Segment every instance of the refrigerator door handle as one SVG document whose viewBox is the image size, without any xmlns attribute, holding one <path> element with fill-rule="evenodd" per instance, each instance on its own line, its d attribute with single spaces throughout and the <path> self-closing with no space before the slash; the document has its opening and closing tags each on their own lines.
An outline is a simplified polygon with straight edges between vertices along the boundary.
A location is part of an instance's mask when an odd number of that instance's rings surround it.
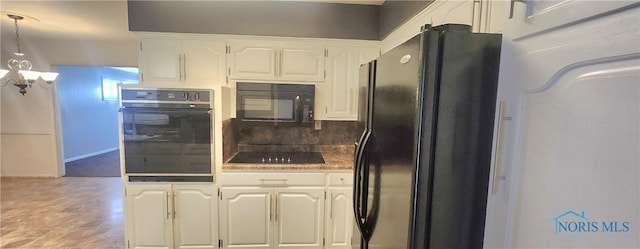
<svg viewBox="0 0 640 249">
<path fill-rule="evenodd" d="M 356 218 L 359 218 L 359 214 L 358 209 L 359 211 L 360 181 L 360 161 L 361 151 L 364 146 L 364 141 L 369 131 L 365 129 L 361 135 L 359 141 L 355 143 L 356 147 L 354 153 L 354 179 L 353 198 L 353 202 L 354 214 Z"/>
<path fill-rule="evenodd" d="M 353 201 L 353 206 L 352 204 L 355 219 L 357 220 L 360 218 L 359 211 L 359 203 L 360 203 L 359 199 L 360 193 L 359 194 L 360 184 L 360 172 L 359 167 L 360 157 L 361 153 L 360 152 L 363 146 L 363 140 L 366 135 L 367 131 L 366 129 L 362 134 L 359 141 L 356 143 L 356 147 L 354 153 L 354 174 Z M 359 226 L 359 222 L 355 225 Z"/>
<path fill-rule="evenodd" d="M 356 167 L 354 174 L 355 180 L 356 180 L 354 188 L 354 215 L 356 220 L 356 224 L 361 233 L 365 236 L 367 234 L 364 228 L 365 221 L 366 217 L 366 210 L 361 210 L 362 206 L 361 207 L 362 202 L 367 200 L 363 200 L 363 191 L 369 191 L 362 184 L 362 178 L 365 176 L 360 174 L 366 171 L 365 170 L 363 157 L 368 148 L 367 149 L 371 136 L 371 132 L 367 132 L 363 137 L 362 141 L 361 141 L 357 155 L 355 167 Z"/>
</svg>

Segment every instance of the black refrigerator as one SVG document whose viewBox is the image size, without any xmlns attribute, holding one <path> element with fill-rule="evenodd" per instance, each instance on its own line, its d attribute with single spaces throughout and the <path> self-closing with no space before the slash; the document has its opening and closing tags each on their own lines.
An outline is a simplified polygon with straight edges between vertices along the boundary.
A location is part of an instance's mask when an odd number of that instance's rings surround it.
<svg viewBox="0 0 640 249">
<path fill-rule="evenodd" d="M 434 27 L 426 25 L 418 35 L 381 56 L 377 60 L 362 66 L 360 73 L 361 99 L 359 111 L 359 125 L 363 131 L 355 148 L 353 205 L 355 218 L 353 248 L 409 248 L 413 249 L 432 248 L 481 248 L 483 244 L 485 217 L 494 125 L 501 40 L 501 35 L 472 33 L 469 25 L 448 24 Z"/>
</svg>

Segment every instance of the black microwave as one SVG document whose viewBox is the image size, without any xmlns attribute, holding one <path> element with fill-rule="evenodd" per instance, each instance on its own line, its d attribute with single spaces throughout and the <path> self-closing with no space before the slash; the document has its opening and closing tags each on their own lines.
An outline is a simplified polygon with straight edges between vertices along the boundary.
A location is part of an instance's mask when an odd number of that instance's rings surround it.
<svg viewBox="0 0 640 249">
<path fill-rule="evenodd" d="M 310 123 L 314 121 L 314 103 L 315 85 L 291 84 L 249 83 L 238 82 L 236 85 L 236 102 L 237 118 L 243 121 L 281 122 L 302 123 Z"/>
</svg>

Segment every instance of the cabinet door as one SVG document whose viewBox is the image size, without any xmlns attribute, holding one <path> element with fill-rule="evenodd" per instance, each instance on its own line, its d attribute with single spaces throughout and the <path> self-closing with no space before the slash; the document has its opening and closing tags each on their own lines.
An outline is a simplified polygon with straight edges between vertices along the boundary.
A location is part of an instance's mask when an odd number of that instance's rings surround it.
<svg viewBox="0 0 640 249">
<path fill-rule="evenodd" d="M 183 44 L 184 58 L 183 56 L 184 80 L 187 81 L 191 85 L 200 85 L 211 86 L 212 84 L 221 85 L 226 83 L 226 46 L 225 42 L 211 41 L 186 40 Z"/>
<path fill-rule="evenodd" d="M 263 79 L 267 80 L 272 79 L 276 79 L 276 52 L 277 50 L 274 44 L 262 42 L 232 42 L 230 45 L 230 53 L 228 59 L 230 78 L 235 79 Z"/>
<path fill-rule="evenodd" d="M 353 226 L 352 221 L 353 221 L 352 196 L 352 188 L 331 188 L 327 191 L 328 197 L 327 209 L 325 213 L 326 217 L 325 233 L 326 243 L 325 248 L 350 248 Z"/>
<path fill-rule="evenodd" d="M 141 42 L 140 53 L 141 79 L 143 84 L 156 84 L 177 83 L 182 81 L 182 58 L 182 40 L 164 39 L 143 39 Z"/>
<path fill-rule="evenodd" d="M 364 48 L 359 48 L 357 52 L 358 52 L 358 61 L 359 65 L 361 65 L 369 62 L 379 57 L 380 55 L 380 48 L 366 47 Z"/>
<path fill-rule="evenodd" d="M 327 70 L 327 78 L 322 86 L 323 92 L 324 116 L 326 120 L 357 120 L 357 83 L 359 63 L 356 59 L 355 49 L 351 47 L 328 47 Z"/>
<path fill-rule="evenodd" d="M 285 189 L 275 189 L 274 214 L 274 218 L 276 226 L 275 231 L 275 235 L 274 248 L 323 248 L 324 198 L 325 193 L 323 188 L 302 189 L 294 188 L 289 188 Z"/>
<path fill-rule="evenodd" d="M 279 79 L 284 80 L 313 81 L 323 81 L 324 79 L 325 68 L 324 59 L 325 51 L 323 46 L 294 44 L 284 44 L 280 50 L 280 60 Z"/>
<path fill-rule="evenodd" d="M 130 185 L 126 186 L 127 214 L 127 227 L 128 239 L 131 248 L 173 248 L 172 221 L 171 185 L 145 185 Z"/>
<path fill-rule="evenodd" d="M 272 222 L 273 216 L 271 208 L 272 204 L 272 192 L 270 189 L 252 188 L 222 188 L 221 213 L 220 212 L 221 221 L 220 225 L 222 238 L 224 247 L 237 248 L 269 248 L 271 245 L 271 239 L 273 235 L 272 228 Z"/>
<path fill-rule="evenodd" d="M 175 244 L 177 249 L 211 249 L 216 248 L 218 244 L 217 203 L 217 190 L 214 184 L 208 185 L 173 185 L 174 201 L 174 234 Z"/>
<path fill-rule="evenodd" d="M 639 44 L 640 30 L 640 6 L 627 6 L 632 2 L 576 1 L 527 1 L 515 4 L 514 17 L 506 21 L 503 39 L 498 97 L 503 106 L 497 110 L 494 153 L 485 235 L 485 248 L 640 248 L 638 228 L 623 227 L 640 219 L 640 182 L 638 178 L 640 171 L 640 81 L 640 48 Z M 588 226 L 577 228 L 581 223 Z"/>
</svg>

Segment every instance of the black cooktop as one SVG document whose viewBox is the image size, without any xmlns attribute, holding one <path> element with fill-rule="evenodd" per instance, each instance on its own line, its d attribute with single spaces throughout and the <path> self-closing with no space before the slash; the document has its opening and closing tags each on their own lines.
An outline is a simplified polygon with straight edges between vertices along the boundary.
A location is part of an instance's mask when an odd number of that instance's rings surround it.
<svg viewBox="0 0 640 249">
<path fill-rule="evenodd" d="M 325 162 L 320 152 L 240 152 L 230 160 L 229 163 L 235 163 L 276 164 L 312 164 L 325 163 Z"/>
</svg>

